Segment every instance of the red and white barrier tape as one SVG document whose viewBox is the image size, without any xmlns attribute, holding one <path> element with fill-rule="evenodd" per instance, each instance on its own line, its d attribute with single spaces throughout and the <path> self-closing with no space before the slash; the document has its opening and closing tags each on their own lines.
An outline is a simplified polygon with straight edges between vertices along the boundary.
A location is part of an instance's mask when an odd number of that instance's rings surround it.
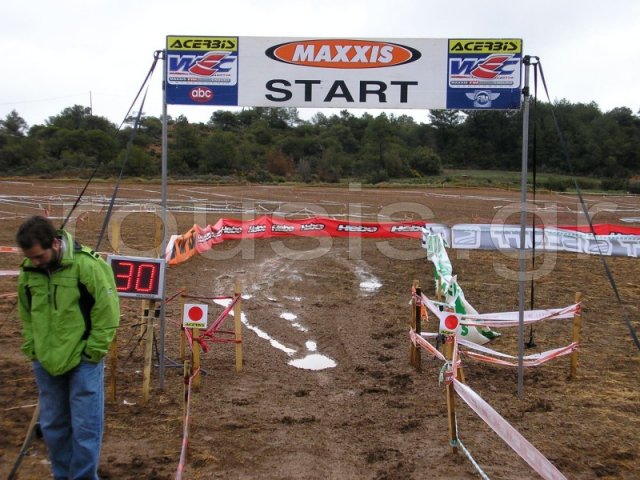
<svg viewBox="0 0 640 480">
<path fill-rule="evenodd" d="M 500 365 L 517 367 L 518 363 L 512 362 L 491 357 L 491 355 L 517 360 L 518 357 L 499 352 L 463 339 L 458 339 L 459 343 L 467 348 L 484 352 L 489 355 L 468 351 L 462 351 L 463 355 L 473 358 L 477 360 Z M 576 341 L 566 346 L 523 357 L 523 363 L 525 367 L 533 367 L 541 365 L 555 358 L 573 353 L 580 346 Z"/>
<path fill-rule="evenodd" d="M 409 333 L 411 341 L 415 345 L 419 345 L 433 354 L 433 356 L 443 361 L 447 361 L 443 354 L 421 336 L 416 334 L 416 332 L 411 328 Z"/>
<path fill-rule="evenodd" d="M 0 270 L 0 277 L 11 276 L 18 276 L 20 273 L 20 271 L 18 270 Z"/>
<path fill-rule="evenodd" d="M 196 376 L 200 369 L 199 367 L 188 379 L 186 399 L 186 406 L 184 419 L 183 436 L 179 463 L 174 480 L 181 480 L 185 468 L 187 455 L 189 435 L 190 412 L 191 400 L 191 395 L 192 379 Z"/>
<path fill-rule="evenodd" d="M 451 312 L 446 312 L 446 315 L 453 315 L 457 316 L 461 325 L 483 327 L 510 327 L 519 325 L 519 311 L 513 312 L 504 312 L 481 314 L 463 314 Z M 523 324 L 529 324 L 546 320 L 565 319 L 572 318 L 579 313 L 580 304 L 574 304 L 563 308 L 532 310 L 523 311 Z M 438 318 L 442 317 L 443 313 L 436 304 L 424 294 L 422 294 L 423 304 L 427 306 Z"/>
<path fill-rule="evenodd" d="M 565 476 L 540 452 L 486 402 L 476 393 L 466 385 L 454 378 L 453 383 L 455 390 L 468 406 L 472 409 L 524 460 L 545 480 L 566 480 Z"/>
<path fill-rule="evenodd" d="M 483 314 L 461 314 L 461 319 L 460 323 L 464 325 L 475 326 L 507 327 L 519 325 L 519 312 L 506 312 Z M 578 312 L 579 304 L 574 304 L 563 308 L 523 311 L 523 320 L 524 324 L 529 324 L 541 321 L 573 318 Z"/>
</svg>

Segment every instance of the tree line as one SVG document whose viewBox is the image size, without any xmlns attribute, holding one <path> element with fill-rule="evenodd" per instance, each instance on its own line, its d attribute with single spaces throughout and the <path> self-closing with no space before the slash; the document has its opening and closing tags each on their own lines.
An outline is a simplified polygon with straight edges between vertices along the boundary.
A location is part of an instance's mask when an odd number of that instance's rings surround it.
<svg viewBox="0 0 640 480">
<path fill-rule="evenodd" d="M 431 110 L 428 123 L 418 123 L 408 115 L 364 114 L 358 118 L 345 109 L 329 116 L 318 112 L 310 121 L 301 120 L 297 109 L 255 107 L 236 112 L 222 110 L 214 111 L 207 123 L 191 123 L 183 116 L 168 119 L 168 172 L 171 177 L 218 178 L 234 181 L 267 182 L 271 181 L 336 182 L 349 178 L 372 184 L 398 179 L 418 179 L 442 174 L 444 168 L 519 171 L 522 157 L 522 113 L 517 111 L 471 111 Z M 15 109 L 0 121 L 0 175 L 83 176 L 97 167 L 100 176 L 123 174 L 130 177 L 158 177 L 161 173 L 161 118 L 143 115 L 134 136 L 134 119 L 130 118 L 120 129 L 104 117 L 92 115 L 89 107 L 74 105 L 47 119 L 43 125 L 28 126 Z M 571 103 L 564 100 L 551 104 L 537 101 L 532 105 L 529 136 L 530 162 L 535 161 L 537 171 L 603 178 L 621 186 L 640 173 L 640 117 L 625 106 L 602 113 L 596 103 Z"/>
</svg>

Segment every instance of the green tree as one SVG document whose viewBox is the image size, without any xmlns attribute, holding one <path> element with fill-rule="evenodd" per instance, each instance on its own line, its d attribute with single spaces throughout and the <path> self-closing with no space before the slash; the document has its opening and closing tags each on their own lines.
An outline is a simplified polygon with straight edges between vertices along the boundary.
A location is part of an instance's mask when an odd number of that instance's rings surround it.
<svg viewBox="0 0 640 480">
<path fill-rule="evenodd" d="M 20 116 L 16 110 L 12 110 L 5 118 L 4 120 L 0 120 L 0 134 L 5 134 L 11 136 L 18 137 L 24 137 L 28 127 L 26 121 Z"/>
</svg>

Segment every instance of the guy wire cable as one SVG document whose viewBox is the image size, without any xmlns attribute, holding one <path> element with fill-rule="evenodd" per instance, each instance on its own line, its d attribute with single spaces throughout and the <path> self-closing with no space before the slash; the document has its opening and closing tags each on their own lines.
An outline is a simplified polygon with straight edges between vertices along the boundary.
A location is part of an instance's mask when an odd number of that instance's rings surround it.
<svg viewBox="0 0 640 480">
<path fill-rule="evenodd" d="M 98 251 L 105 232 L 109 223 L 115 201 L 123 173 L 127 165 L 130 155 L 132 145 L 138 131 L 145 101 L 148 90 L 148 86 L 147 88 L 141 102 L 131 135 L 127 144 L 127 147 L 125 155 L 114 189 L 112 196 L 110 200 L 107 212 L 104 219 L 100 234 L 94 251 Z"/>
<path fill-rule="evenodd" d="M 534 208 L 536 204 L 537 170 L 537 139 L 538 123 L 537 109 L 538 83 L 538 62 L 533 63 L 534 71 L 534 89 L 532 113 L 533 121 L 533 145 L 531 158 L 532 162 L 531 168 L 532 174 L 532 197 Z M 534 276 L 535 272 L 536 244 L 536 235 L 535 231 L 536 225 L 536 215 L 534 210 L 532 217 L 532 271 L 530 293 L 530 309 L 534 310 L 535 290 L 535 285 Z M 536 346 L 534 339 L 534 329 L 533 324 L 530 325 L 529 340 L 525 343 L 526 348 L 532 348 Z"/>
<path fill-rule="evenodd" d="M 150 79 L 160 56 L 161 49 L 154 52 L 154 59 L 151 67 L 147 75 L 126 114 L 121 124 L 117 128 L 115 133 L 119 132 L 126 121 L 131 111 L 141 92 Z M 102 159 L 99 159 L 93 171 L 82 190 L 76 199 L 74 204 L 61 225 L 60 229 L 64 229 L 69 219 L 79 203 L 85 192 L 102 163 Z"/>
<path fill-rule="evenodd" d="M 581 207 L 589 225 L 590 232 L 593 236 L 595 241 L 596 236 L 591 217 L 589 213 L 580 188 L 576 179 L 572 163 L 571 163 L 565 141 L 559 126 L 555 111 L 551 102 L 541 63 L 538 57 L 535 57 L 538 61 L 542 83 L 549 103 L 552 117 L 561 147 L 562 152 L 565 159 L 574 183 Z M 603 254 L 599 243 L 595 242 L 597 247 L 599 256 L 608 279 L 618 303 L 622 310 L 624 319 L 634 343 L 640 352 L 640 341 L 634 328 L 619 292 L 617 286 L 604 255 Z"/>
</svg>

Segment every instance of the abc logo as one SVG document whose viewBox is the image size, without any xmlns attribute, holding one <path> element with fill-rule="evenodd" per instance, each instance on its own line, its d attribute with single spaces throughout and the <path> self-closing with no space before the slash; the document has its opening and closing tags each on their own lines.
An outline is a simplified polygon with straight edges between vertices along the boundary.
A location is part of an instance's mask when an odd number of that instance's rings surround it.
<svg viewBox="0 0 640 480">
<path fill-rule="evenodd" d="M 205 103 L 211 101 L 213 98 L 213 92 L 209 88 L 203 87 L 196 87 L 189 92 L 189 96 L 192 101 L 200 103 Z"/>
</svg>

